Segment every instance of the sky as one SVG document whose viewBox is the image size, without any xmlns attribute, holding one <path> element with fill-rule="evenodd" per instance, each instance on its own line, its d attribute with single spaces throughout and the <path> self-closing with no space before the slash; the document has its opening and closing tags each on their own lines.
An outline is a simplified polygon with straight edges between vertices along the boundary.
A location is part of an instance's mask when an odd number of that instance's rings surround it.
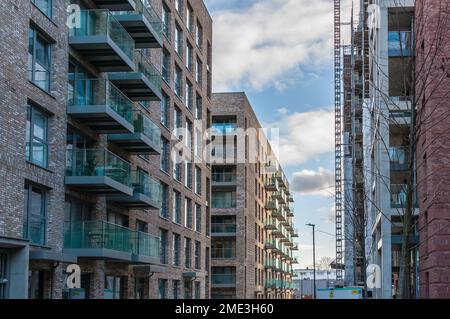
<svg viewBox="0 0 450 319">
<path fill-rule="evenodd" d="M 213 92 L 245 91 L 263 127 L 280 129 L 279 158 L 294 193 L 295 225 L 299 232 L 297 257 L 299 262 L 294 268 L 303 268 L 312 265 L 312 229 L 305 224 L 316 223 L 316 259 L 323 257 L 335 257 L 334 218 L 334 126 L 333 21 L 333 0 L 204 0 L 213 18 Z M 351 0 L 342 0 L 343 12 L 350 12 Z"/>
</svg>

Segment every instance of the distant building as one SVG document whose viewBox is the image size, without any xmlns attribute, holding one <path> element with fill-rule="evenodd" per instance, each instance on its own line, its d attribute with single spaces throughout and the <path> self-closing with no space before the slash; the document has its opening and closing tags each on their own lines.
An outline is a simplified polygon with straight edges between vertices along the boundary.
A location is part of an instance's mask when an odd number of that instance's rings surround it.
<svg viewBox="0 0 450 319">
<path fill-rule="evenodd" d="M 293 282 L 294 284 L 294 299 L 312 299 L 314 290 L 314 269 L 295 269 L 294 272 Z M 316 270 L 316 289 L 320 289 L 334 287 L 336 279 L 336 269 L 328 269 L 326 270 Z"/>
</svg>

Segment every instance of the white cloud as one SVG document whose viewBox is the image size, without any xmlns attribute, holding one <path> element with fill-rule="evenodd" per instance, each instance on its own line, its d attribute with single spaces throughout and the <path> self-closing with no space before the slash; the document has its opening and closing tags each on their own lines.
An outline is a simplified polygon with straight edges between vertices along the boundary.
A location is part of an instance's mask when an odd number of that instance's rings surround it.
<svg viewBox="0 0 450 319">
<path fill-rule="evenodd" d="M 290 183 L 291 189 L 296 193 L 303 195 L 318 195 L 327 197 L 331 196 L 333 192 L 334 178 L 334 172 L 325 169 L 321 167 L 317 171 L 307 170 L 306 169 L 299 172 L 294 173 L 292 179 Z"/>
<path fill-rule="evenodd" d="M 214 82 L 216 91 L 220 91 L 246 87 L 261 89 L 269 85 L 281 90 L 292 85 L 303 74 L 302 67 L 307 65 L 314 68 L 327 67 L 332 62 L 333 54 L 333 2 L 328 0 L 261 0 L 248 7 L 237 10 L 221 10 L 213 12 L 214 28 Z M 344 0 L 342 12 L 349 12 L 350 0 Z"/>
<path fill-rule="evenodd" d="M 334 113 L 331 111 L 322 110 L 307 112 L 289 114 L 286 109 L 282 108 L 277 111 L 280 116 L 277 121 L 270 123 L 265 123 L 264 127 L 279 128 L 279 145 L 272 145 L 277 153 L 280 160 L 283 165 L 292 165 L 301 164 L 318 157 L 334 151 Z"/>
</svg>

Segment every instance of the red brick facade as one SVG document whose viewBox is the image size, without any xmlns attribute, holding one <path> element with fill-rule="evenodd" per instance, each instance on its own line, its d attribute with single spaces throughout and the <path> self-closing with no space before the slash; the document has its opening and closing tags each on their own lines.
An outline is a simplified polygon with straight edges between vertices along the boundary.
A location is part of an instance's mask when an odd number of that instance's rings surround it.
<svg viewBox="0 0 450 319">
<path fill-rule="evenodd" d="M 418 129 L 417 152 L 417 181 L 420 210 L 419 228 L 420 234 L 420 298 L 450 298 L 450 148 L 450 50 L 450 3 L 446 0 L 417 0 L 416 5 L 416 50 L 417 54 L 416 77 L 417 125 Z"/>
</svg>

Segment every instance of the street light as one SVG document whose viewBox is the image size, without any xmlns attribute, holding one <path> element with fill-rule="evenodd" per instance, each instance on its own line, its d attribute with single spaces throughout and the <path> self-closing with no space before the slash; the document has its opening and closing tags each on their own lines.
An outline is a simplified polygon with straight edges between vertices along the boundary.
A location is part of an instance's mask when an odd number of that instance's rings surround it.
<svg viewBox="0 0 450 319">
<path fill-rule="evenodd" d="M 314 292 L 313 297 L 314 295 L 314 299 L 316 299 L 316 272 L 315 255 L 315 224 L 312 224 L 310 223 L 305 225 L 308 226 L 312 227 L 313 233 L 313 284 Z"/>
</svg>

